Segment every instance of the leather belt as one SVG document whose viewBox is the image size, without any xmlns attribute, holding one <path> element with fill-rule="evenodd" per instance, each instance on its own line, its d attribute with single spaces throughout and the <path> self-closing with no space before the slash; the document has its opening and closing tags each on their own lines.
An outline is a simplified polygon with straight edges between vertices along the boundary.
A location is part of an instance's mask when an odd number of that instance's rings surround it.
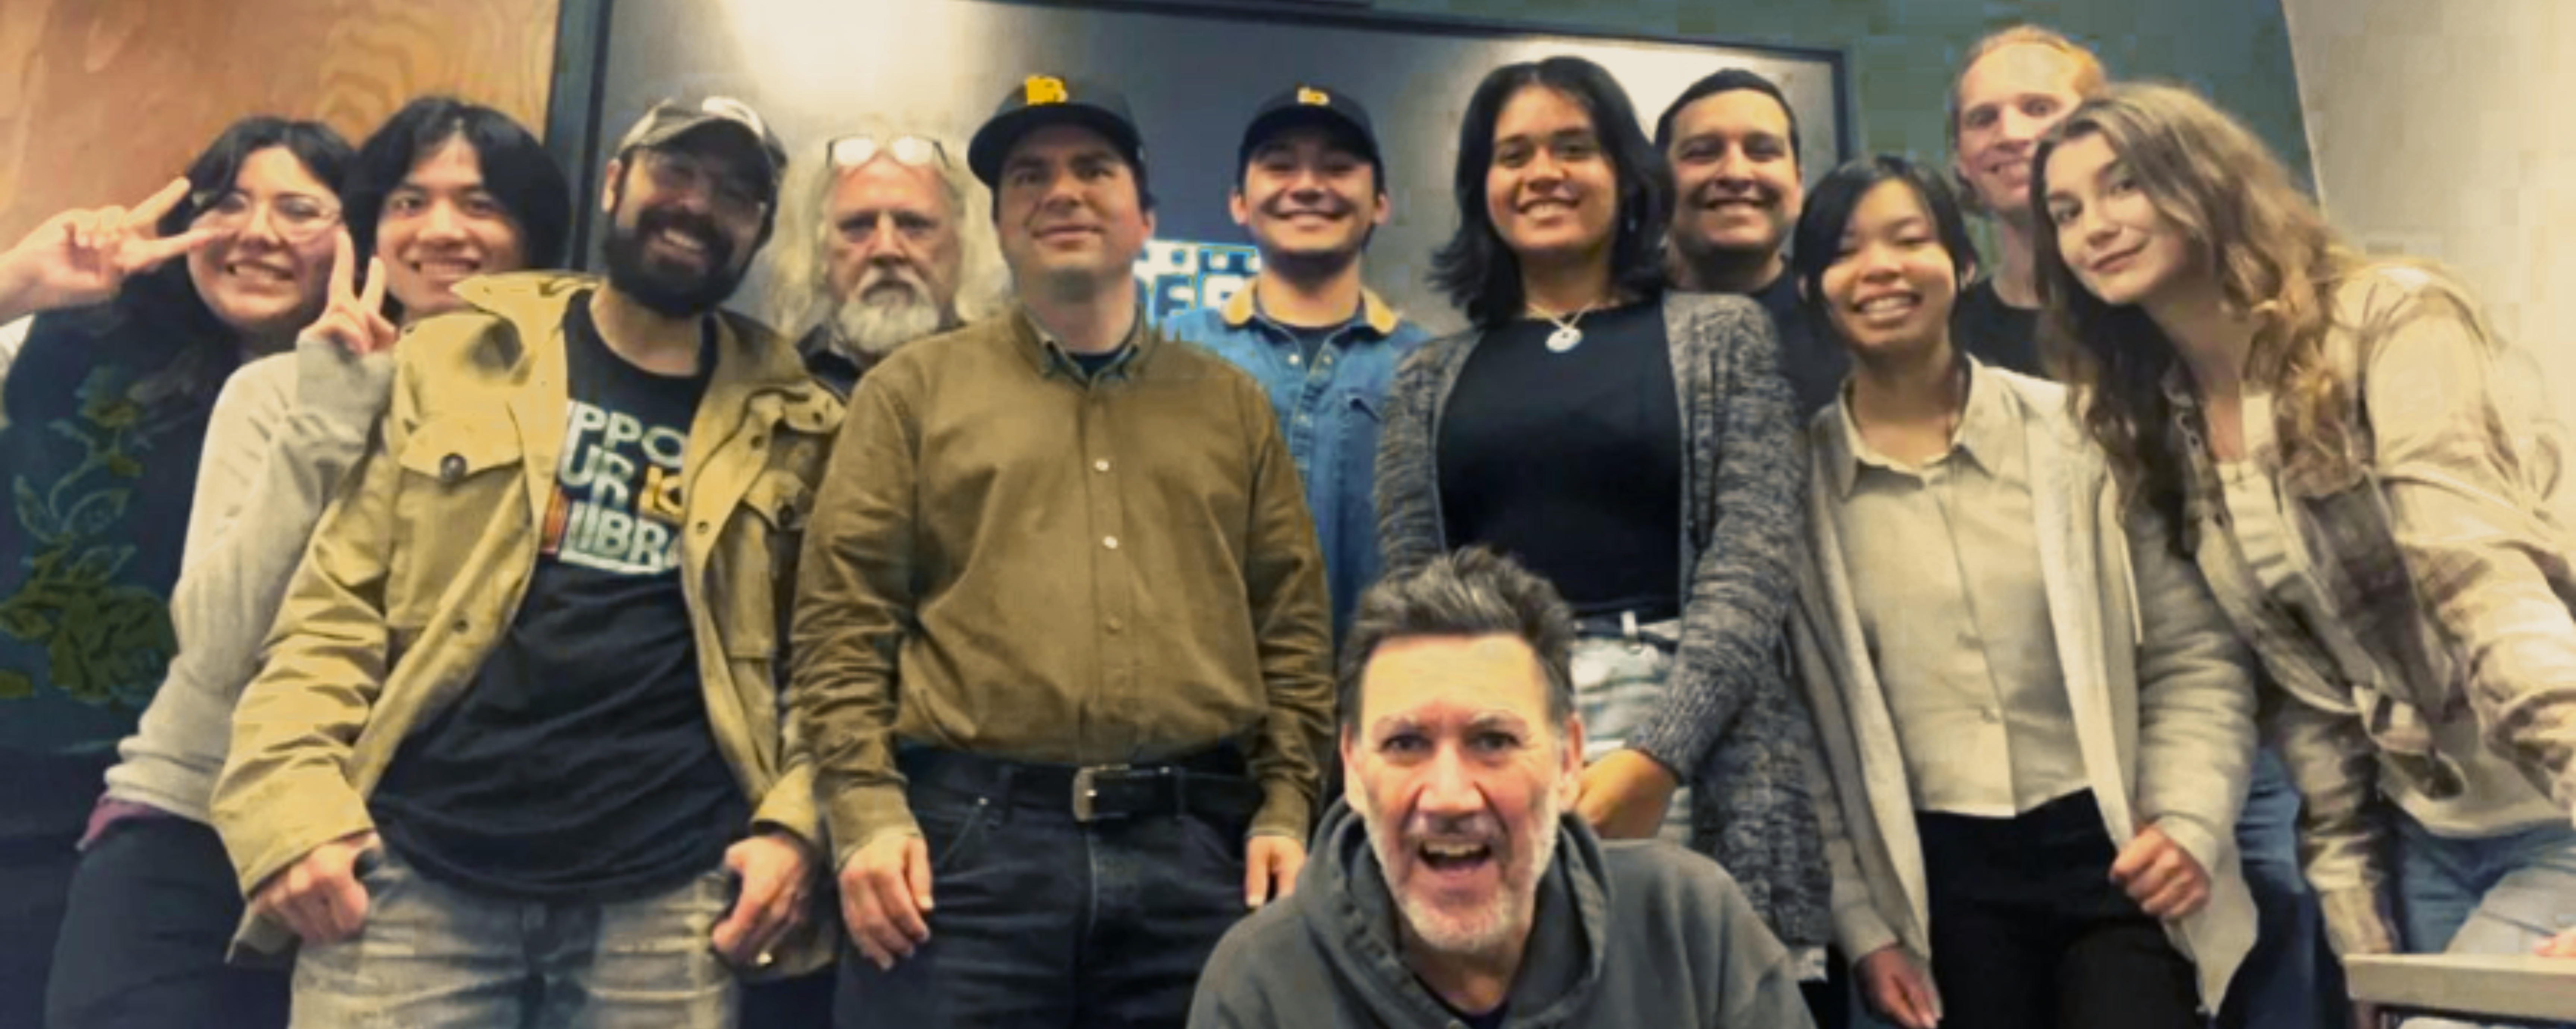
<svg viewBox="0 0 2576 1029">
<path fill-rule="evenodd" d="M 1191 814 L 1232 826 L 1248 825 L 1263 800 L 1260 787 L 1244 775 L 1246 765 L 1238 748 L 1228 745 L 1169 762 L 1080 766 L 1015 761 L 957 751 L 924 748 L 903 751 L 897 763 L 911 785 L 990 798 L 1015 808 L 1065 813 L 1077 824 Z"/>
</svg>

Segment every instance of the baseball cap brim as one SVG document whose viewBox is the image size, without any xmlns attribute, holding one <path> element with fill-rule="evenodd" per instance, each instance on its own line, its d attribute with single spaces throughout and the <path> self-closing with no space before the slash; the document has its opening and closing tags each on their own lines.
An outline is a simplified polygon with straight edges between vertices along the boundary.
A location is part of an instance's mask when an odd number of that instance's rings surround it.
<svg viewBox="0 0 2576 1029">
<path fill-rule="evenodd" d="M 1370 132 L 1355 119 L 1344 113 L 1327 106 L 1295 106 L 1277 109 L 1256 118 L 1246 127 L 1239 150 L 1239 158 L 1248 158 L 1254 149 L 1274 135 L 1297 127 L 1318 126 L 1331 130 L 1363 157 L 1373 162 L 1381 159 L 1376 143 Z"/>
<path fill-rule="evenodd" d="M 968 152 L 968 167 L 987 187 L 999 189 L 1000 168 L 1017 142 L 1031 131 L 1050 125 L 1069 124 L 1091 129 L 1108 139 L 1132 164 L 1140 160 L 1141 139 L 1133 126 L 1115 113 L 1079 102 L 1072 102 L 1026 107 L 1004 113 L 987 121 L 971 139 Z"/>
</svg>

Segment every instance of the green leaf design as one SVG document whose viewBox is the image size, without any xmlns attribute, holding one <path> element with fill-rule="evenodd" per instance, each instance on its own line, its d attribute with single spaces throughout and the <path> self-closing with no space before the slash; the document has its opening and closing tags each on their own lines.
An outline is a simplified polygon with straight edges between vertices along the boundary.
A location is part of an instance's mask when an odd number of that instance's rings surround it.
<svg viewBox="0 0 2576 1029">
<path fill-rule="evenodd" d="M 40 640 L 50 633 L 52 626 L 36 605 L 13 602 L 0 605 L 0 631 L 21 640 L 31 641 Z"/>
<path fill-rule="evenodd" d="M 166 606 L 148 591 L 130 587 L 81 591 L 47 646 L 52 681 L 64 694 L 82 702 L 140 709 L 158 685 L 177 644 Z"/>
<path fill-rule="evenodd" d="M 41 540 L 52 541 L 61 535 L 62 527 L 42 498 L 22 477 L 13 478 L 13 492 L 18 520 L 33 535 Z"/>
<path fill-rule="evenodd" d="M 28 699 L 34 696 L 34 683 L 31 677 L 23 673 L 11 671 L 0 671 L 0 700 Z"/>
<path fill-rule="evenodd" d="M 72 577 L 94 583 L 103 583 L 113 579 L 137 553 L 138 547 L 128 544 L 111 546 L 94 546 L 83 552 L 73 564 L 68 574 Z"/>
<path fill-rule="evenodd" d="M 81 537 L 95 537 L 123 517 L 131 501 L 132 489 L 110 489 L 95 492 L 75 503 L 66 519 L 71 533 Z"/>
</svg>

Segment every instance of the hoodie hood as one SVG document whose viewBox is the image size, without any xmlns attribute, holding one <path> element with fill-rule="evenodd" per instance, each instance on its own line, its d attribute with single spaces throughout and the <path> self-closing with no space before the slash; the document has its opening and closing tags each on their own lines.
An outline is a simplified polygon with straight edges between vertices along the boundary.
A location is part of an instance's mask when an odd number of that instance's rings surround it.
<svg viewBox="0 0 2576 1029">
<path fill-rule="evenodd" d="M 1298 895 L 1304 928 L 1317 950 L 1326 955 L 1334 977 L 1364 1001 L 1377 1020 L 1387 1025 L 1445 1025 L 1454 1018 L 1404 963 L 1396 928 L 1398 911 L 1362 820 L 1344 801 L 1335 801 L 1315 835 L 1314 854 L 1299 876 Z M 1600 843 L 1587 826 L 1570 813 L 1560 818 L 1554 860 L 1541 877 L 1534 906 L 1533 929 L 1508 1000 L 1511 1027 L 1543 1027 L 1576 1024 L 1602 979 L 1609 905 L 1608 880 Z"/>
</svg>

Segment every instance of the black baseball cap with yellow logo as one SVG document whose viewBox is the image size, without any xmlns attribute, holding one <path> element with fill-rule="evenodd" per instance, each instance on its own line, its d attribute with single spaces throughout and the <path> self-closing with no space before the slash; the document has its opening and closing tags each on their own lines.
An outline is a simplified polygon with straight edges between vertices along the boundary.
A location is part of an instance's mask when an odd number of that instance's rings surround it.
<svg viewBox="0 0 2576 1029">
<path fill-rule="evenodd" d="M 995 112 L 974 134 L 968 148 L 968 167 L 986 186 L 998 189 L 1000 169 L 1012 146 L 1029 132 L 1048 125 L 1071 124 L 1089 128 L 1107 138 L 1134 167 L 1142 168 L 1142 141 L 1125 98 L 1118 93 L 1084 80 L 1051 75 L 1030 75 L 1007 93 Z"/>
<path fill-rule="evenodd" d="M 1313 84 L 1298 84 L 1268 98 L 1259 106 L 1245 130 L 1238 151 L 1238 175 L 1247 166 L 1255 150 L 1277 133 L 1301 126 L 1320 126 L 1335 135 L 1374 166 L 1382 190 L 1385 182 L 1383 163 L 1371 118 L 1363 106 L 1341 91 Z"/>
</svg>

